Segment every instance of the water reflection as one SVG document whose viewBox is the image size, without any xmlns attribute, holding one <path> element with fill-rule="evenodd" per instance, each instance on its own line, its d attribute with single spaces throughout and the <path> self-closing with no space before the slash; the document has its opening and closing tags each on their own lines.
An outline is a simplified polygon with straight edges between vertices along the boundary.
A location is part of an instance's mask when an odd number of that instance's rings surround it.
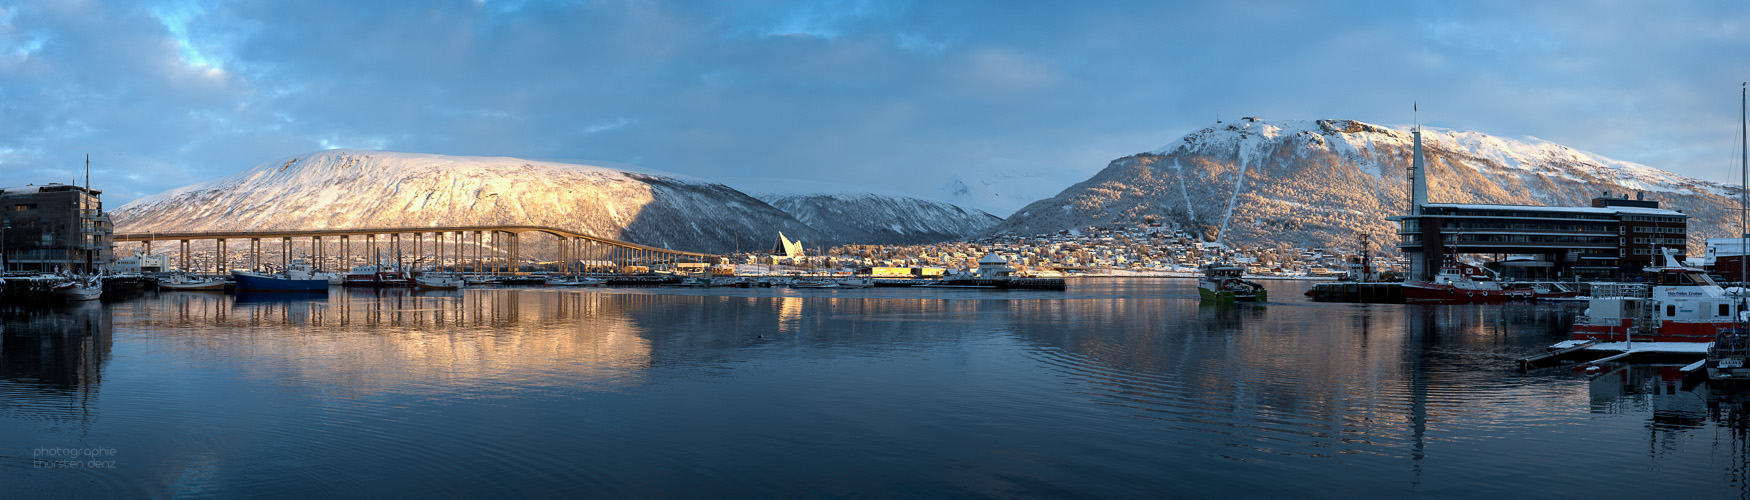
<svg viewBox="0 0 1750 500">
<path fill-rule="evenodd" d="M 313 384 L 355 391 L 427 391 L 437 383 L 479 389 L 508 381 L 555 384 L 578 382 L 609 388 L 635 382 L 650 359 L 649 346 L 629 318 L 629 310 L 647 306 L 634 296 L 495 290 L 420 292 L 403 289 L 364 289 L 313 295 L 265 294 L 230 296 L 206 293 L 167 292 L 155 300 L 129 304 L 119 319 L 128 327 L 159 333 L 148 341 L 172 344 L 174 353 L 203 352 L 212 357 L 202 362 L 238 365 L 289 384 Z"/>
<path fill-rule="evenodd" d="M 1744 482 L 1710 480 L 1722 471 L 1741 479 L 1746 427 L 1742 397 L 1681 384 L 1662 368 L 1612 369 L 1598 376 L 1557 369 L 1518 374 L 1511 360 L 1563 338 L 1577 310 L 1569 306 L 1529 304 L 1448 307 L 1306 303 L 1201 305 L 1185 282 L 1127 282 L 1063 293 L 1019 294 L 653 289 L 439 291 L 348 289 L 317 297 L 167 293 L 110 306 L 114 323 L 115 360 L 89 369 L 22 369 L 13 359 L 107 359 L 109 344 L 91 344 L 92 354 L 46 355 L 41 333 L 18 342 L 8 321 L 1 389 L 29 385 L 37 393 L 96 386 L 96 373 L 109 372 L 99 444 L 129 450 L 124 491 L 143 497 L 181 494 L 331 496 L 340 491 L 367 496 L 548 496 L 585 487 L 602 496 L 1092 496 L 1309 496 L 1352 497 L 1386 492 L 1458 497 L 1545 491 L 1554 476 L 1576 496 L 1648 496 L 1669 490 L 1660 480 L 1589 486 L 1572 471 L 1630 471 L 1696 485 L 1704 497 L 1737 492 Z M 55 432 L 0 428 L 0 438 L 29 435 L 27 444 L 66 445 Z"/>
<path fill-rule="evenodd" d="M 112 320 L 103 305 L 94 301 L 45 309 L 10 306 L 0 307 L 0 402 L 0 413 L 16 417 L 22 414 L 34 419 L 71 419 L 82 415 L 85 403 L 96 395 L 102 378 L 102 366 L 109 357 L 112 346 Z"/>
</svg>

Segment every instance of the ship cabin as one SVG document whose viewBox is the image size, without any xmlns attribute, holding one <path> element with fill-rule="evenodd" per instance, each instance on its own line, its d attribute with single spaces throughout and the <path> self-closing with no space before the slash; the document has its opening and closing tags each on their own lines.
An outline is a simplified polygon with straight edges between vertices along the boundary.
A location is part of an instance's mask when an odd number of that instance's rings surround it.
<svg viewBox="0 0 1750 500">
<path fill-rule="evenodd" d="M 1655 286 L 1665 287 L 1680 286 L 1720 286 L 1703 271 L 1691 268 L 1665 268 L 1658 271 L 1655 277 Z"/>
</svg>

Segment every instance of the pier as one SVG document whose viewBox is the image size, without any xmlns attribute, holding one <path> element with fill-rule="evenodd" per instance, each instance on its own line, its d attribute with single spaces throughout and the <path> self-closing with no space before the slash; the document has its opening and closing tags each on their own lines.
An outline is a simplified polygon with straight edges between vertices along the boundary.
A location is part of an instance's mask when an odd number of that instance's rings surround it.
<svg viewBox="0 0 1750 500">
<path fill-rule="evenodd" d="M 1316 302 L 1379 303 L 1400 304 L 1405 303 L 1401 282 L 1361 282 L 1343 281 L 1339 282 L 1316 283 L 1307 294 Z"/>
</svg>

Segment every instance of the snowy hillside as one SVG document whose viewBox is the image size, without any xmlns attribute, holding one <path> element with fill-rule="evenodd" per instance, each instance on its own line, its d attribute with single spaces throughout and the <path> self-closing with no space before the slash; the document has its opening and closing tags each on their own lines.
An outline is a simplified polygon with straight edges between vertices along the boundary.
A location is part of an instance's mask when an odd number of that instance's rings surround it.
<svg viewBox="0 0 1750 500">
<path fill-rule="evenodd" d="M 1298 246 L 1320 247 L 1350 244 L 1361 231 L 1375 234 L 1375 241 L 1391 241 L 1397 228 L 1383 217 L 1403 213 L 1408 205 L 1406 170 L 1411 158 L 1412 136 L 1406 127 L 1386 127 L 1348 120 L 1262 122 L 1249 119 L 1202 129 L 1158 149 L 1114 160 L 1101 172 L 1054 197 L 1030 204 L 988 232 L 1040 233 L 1093 225 L 1133 224 L 1157 219 L 1231 245 Z M 1423 135 L 1430 176 L 1429 202 L 1586 206 L 1603 191 L 1618 193 L 1643 191 L 1666 207 L 1690 213 L 1691 253 L 1699 251 L 1701 238 L 1732 234 L 1737 188 L 1688 178 L 1643 165 L 1620 161 L 1536 139 L 1505 139 L 1475 132 L 1425 129 Z"/>
<path fill-rule="evenodd" d="M 1054 169 L 1012 160 L 995 159 L 955 172 L 931 198 L 959 206 L 976 208 L 1005 218 L 1029 203 L 1056 195 L 1064 189 L 1087 176 L 1088 172 L 1065 169 Z"/>
<path fill-rule="evenodd" d="M 829 239 L 841 242 L 873 242 L 907 244 L 929 243 L 968 238 L 998 223 L 1001 219 L 979 210 L 962 208 L 951 204 L 901 196 L 893 196 L 868 193 L 840 193 L 836 194 L 762 194 L 759 198 L 828 235 Z"/>
<path fill-rule="evenodd" d="M 785 213 L 728 186 L 671 175 L 659 175 L 572 164 L 535 162 L 505 157 L 467 157 L 353 150 L 332 150 L 268 162 L 224 178 L 139 199 L 111 212 L 118 232 L 175 231 L 229 229 L 310 229 L 356 227 L 419 227 L 506 224 L 548 226 L 637 243 L 689 251 L 726 252 L 750 242 L 766 242 L 780 231 L 795 238 L 820 238 L 825 236 Z"/>
</svg>

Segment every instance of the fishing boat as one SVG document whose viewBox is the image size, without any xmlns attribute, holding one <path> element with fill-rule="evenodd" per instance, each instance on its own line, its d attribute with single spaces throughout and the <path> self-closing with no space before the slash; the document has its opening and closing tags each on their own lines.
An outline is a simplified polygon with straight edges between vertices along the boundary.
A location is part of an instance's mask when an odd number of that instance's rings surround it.
<svg viewBox="0 0 1750 500">
<path fill-rule="evenodd" d="M 71 301 L 87 301 L 100 299 L 103 292 L 103 281 L 95 277 L 70 277 L 51 286 L 51 291 L 56 297 Z"/>
<path fill-rule="evenodd" d="M 224 279 L 216 277 L 197 277 L 180 274 L 170 278 L 159 280 L 158 285 L 160 289 L 194 291 L 222 291 L 226 284 Z"/>
<path fill-rule="evenodd" d="M 1261 284 L 1242 279 L 1244 268 L 1231 264 L 1212 264 L 1205 267 L 1203 276 L 1199 280 L 1199 294 L 1202 301 L 1219 302 L 1263 302 L 1267 300 L 1267 292 Z"/>
<path fill-rule="evenodd" d="M 1707 377 L 1712 381 L 1722 382 L 1750 380 L 1750 366 L 1746 365 L 1750 357 L 1750 332 L 1740 328 L 1729 328 L 1721 330 L 1707 350 L 1707 355 L 1704 362 Z"/>
<path fill-rule="evenodd" d="M 873 279 L 869 277 L 857 277 L 855 278 L 842 278 L 837 280 L 838 286 L 841 288 L 868 288 L 873 287 Z"/>
<path fill-rule="evenodd" d="M 283 273 L 275 274 L 270 274 L 233 270 L 232 274 L 236 281 L 236 290 L 240 292 L 250 291 L 257 292 L 317 292 L 326 293 L 328 289 L 328 279 L 320 277 L 314 277 L 294 278 Z"/>
<path fill-rule="evenodd" d="M 391 270 L 380 266 L 368 265 L 355 268 L 344 275 L 343 284 L 349 286 L 394 287 L 407 287 L 414 286 L 414 281 L 401 271 Z"/>
</svg>

